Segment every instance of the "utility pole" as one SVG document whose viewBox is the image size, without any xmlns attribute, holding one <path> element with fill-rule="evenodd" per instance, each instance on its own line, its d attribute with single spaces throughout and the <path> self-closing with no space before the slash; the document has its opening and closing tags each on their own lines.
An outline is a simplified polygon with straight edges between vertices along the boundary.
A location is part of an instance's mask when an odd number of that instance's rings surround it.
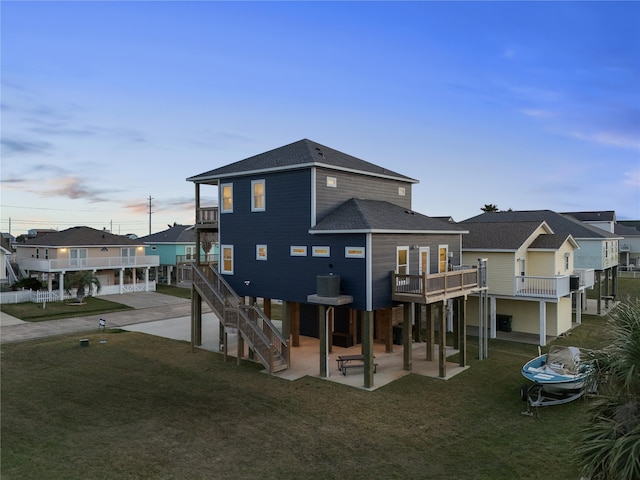
<svg viewBox="0 0 640 480">
<path fill-rule="evenodd" d="M 148 198 L 149 203 L 148 208 L 149 208 L 148 212 L 149 216 L 149 235 L 151 235 L 151 224 L 152 206 L 152 198 L 150 195 Z"/>
</svg>

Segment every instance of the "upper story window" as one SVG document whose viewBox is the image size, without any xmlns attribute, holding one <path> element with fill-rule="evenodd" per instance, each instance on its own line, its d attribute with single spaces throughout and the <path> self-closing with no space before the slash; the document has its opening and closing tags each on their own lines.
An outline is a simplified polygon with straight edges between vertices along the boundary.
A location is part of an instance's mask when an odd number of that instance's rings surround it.
<svg viewBox="0 0 640 480">
<path fill-rule="evenodd" d="M 337 178 L 335 177 L 328 176 L 326 180 L 326 183 L 327 187 L 336 188 L 337 188 Z"/>
<path fill-rule="evenodd" d="M 398 195 L 401 196 L 405 196 L 406 194 L 406 188 L 404 187 L 398 187 Z"/>
<path fill-rule="evenodd" d="M 233 212 L 233 184 L 222 184 L 220 188 L 221 188 L 221 202 L 222 206 L 221 211 L 223 213 L 229 213 Z"/>
<path fill-rule="evenodd" d="M 267 260 L 267 246 L 265 245 L 256 245 L 256 260 Z"/>
<path fill-rule="evenodd" d="M 265 180 L 264 179 L 260 180 L 255 180 L 251 182 L 252 193 L 251 204 L 251 211 L 255 212 L 258 211 L 265 211 L 266 207 L 265 200 Z"/>
</svg>

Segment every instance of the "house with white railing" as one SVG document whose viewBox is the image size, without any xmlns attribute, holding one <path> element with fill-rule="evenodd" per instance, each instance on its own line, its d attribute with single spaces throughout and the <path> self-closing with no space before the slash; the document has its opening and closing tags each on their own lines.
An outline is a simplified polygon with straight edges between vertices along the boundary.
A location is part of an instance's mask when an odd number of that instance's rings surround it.
<svg viewBox="0 0 640 480">
<path fill-rule="evenodd" d="M 570 233 L 555 233 L 546 221 L 534 221 L 509 222 L 491 221 L 483 222 L 466 221 L 461 223 L 469 230 L 469 234 L 463 237 L 463 262 L 470 263 L 480 257 L 488 259 L 488 275 L 487 282 L 489 297 L 490 336 L 496 338 L 496 331 L 530 333 L 539 335 L 541 345 L 546 345 L 547 336 L 557 336 L 572 329 L 572 299 L 577 302 L 576 313 L 579 323 L 584 289 L 591 287 L 594 281 L 593 270 L 577 270 L 574 263 L 575 253 L 580 247 Z M 471 299 L 469 303 L 470 311 L 477 310 L 478 299 Z M 478 317 L 472 313 L 469 318 Z"/>
<path fill-rule="evenodd" d="M 92 271 L 99 280 L 103 289 L 120 293 L 141 290 L 152 290 L 155 284 L 149 281 L 150 269 L 159 265 L 159 257 L 145 254 L 145 244 L 138 240 L 133 240 L 125 236 L 115 235 L 105 230 L 99 230 L 79 225 L 59 232 L 54 232 L 28 239 L 24 244 L 16 244 L 16 261 L 22 271 L 47 283 L 47 292 L 59 291 L 58 298 L 64 298 L 65 276 L 80 271 Z"/>
</svg>

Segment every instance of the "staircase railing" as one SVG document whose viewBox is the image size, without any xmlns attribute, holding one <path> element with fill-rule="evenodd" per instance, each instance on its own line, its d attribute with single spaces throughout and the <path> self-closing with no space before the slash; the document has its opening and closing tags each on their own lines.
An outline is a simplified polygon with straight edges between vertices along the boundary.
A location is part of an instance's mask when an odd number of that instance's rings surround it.
<svg viewBox="0 0 640 480">
<path fill-rule="evenodd" d="M 282 335 L 260 308 L 256 306 L 245 305 L 241 299 L 216 270 L 210 267 L 204 269 L 194 264 L 193 269 L 193 283 L 195 287 L 218 316 L 225 327 L 229 327 L 237 329 L 259 360 L 271 373 L 288 368 L 290 360 L 290 351 L 289 342 Z"/>
</svg>

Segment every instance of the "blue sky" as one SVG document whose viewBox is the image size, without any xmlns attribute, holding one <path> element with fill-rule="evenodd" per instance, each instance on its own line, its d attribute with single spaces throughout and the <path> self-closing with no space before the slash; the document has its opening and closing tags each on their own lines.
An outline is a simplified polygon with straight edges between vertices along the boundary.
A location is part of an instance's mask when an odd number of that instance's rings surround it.
<svg viewBox="0 0 640 480">
<path fill-rule="evenodd" d="M 149 234 L 148 197 L 152 197 L 152 233 L 171 223 L 194 223 L 194 186 L 185 178 L 305 138 L 418 179 L 413 191 L 413 209 L 430 216 L 450 215 L 459 221 L 481 213 L 480 208 L 489 202 L 503 209 L 549 209 L 557 211 L 615 210 L 619 219 L 640 219 L 640 2 L 106 2 L 2 1 L 1 5 L 2 153 L 0 230 L 17 235 L 31 228 L 66 228 L 77 225 L 112 229 L 114 233 Z"/>
</svg>

